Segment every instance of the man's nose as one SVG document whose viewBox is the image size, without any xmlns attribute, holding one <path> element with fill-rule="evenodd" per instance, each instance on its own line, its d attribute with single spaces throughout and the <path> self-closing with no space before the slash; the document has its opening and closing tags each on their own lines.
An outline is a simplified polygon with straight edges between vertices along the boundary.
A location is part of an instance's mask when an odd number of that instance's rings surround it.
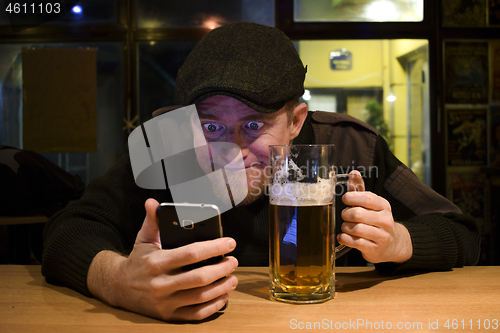
<svg viewBox="0 0 500 333">
<path fill-rule="evenodd" d="M 243 132 L 240 130 L 233 130 L 228 132 L 226 139 L 226 142 L 230 142 L 236 144 L 240 149 L 242 153 L 243 157 L 247 156 L 249 152 L 249 143 Z"/>
<path fill-rule="evenodd" d="M 241 164 L 243 166 L 243 158 L 241 150 L 239 146 L 234 143 L 230 142 L 214 142 L 210 143 L 211 153 L 214 160 L 214 165 L 221 167 L 225 167 L 229 165 L 236 167 Z"/>
</svg>

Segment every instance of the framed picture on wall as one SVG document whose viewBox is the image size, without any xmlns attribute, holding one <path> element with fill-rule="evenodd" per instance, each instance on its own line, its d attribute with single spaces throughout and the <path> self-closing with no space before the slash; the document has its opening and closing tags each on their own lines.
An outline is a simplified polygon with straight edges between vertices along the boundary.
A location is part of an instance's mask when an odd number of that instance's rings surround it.
<svg viewBox="0 0 500 333">
<path fill-rule="evenodd" d="M 448 135 L 448 166 L 485 166 L 487 163 L 487 108 L 475 108 L 473 109 L 447 109 L 448 119 L 447 127 Z"/>
<path fill-rule="evenodd" d="M 445 102 L 449 104 L 488 104 L 489 81 L 488 66 L 488 42 L 446 42 L 444 50 L 445 88 Z"/>
<path fill-rule="evenodd" d="M 491 222 L 487 219 L 488 199 L 488 182 L 487 175 L 483 173 L 477 168 L 454 168 L 454 170 L 448 173 L 448 198 L 461 209 L 463 213 L 473 216 L 478 224 L 480 230 L 481 240 L 481 256 L 479 264 L 489 263 Z"/>
<path fill-rule="evenodd" d="M 500 26 L 500 0 L 488 0 L 489 5 L 488 12 L 488 24 L 491 26 Z"/>
<path fill-rule="evenodd" d="M 442 25 L 445 27 L 475 27 L 486 26 L 486 14 L 487 2 L 492 0 L 442 0 Z"/>
</svg>

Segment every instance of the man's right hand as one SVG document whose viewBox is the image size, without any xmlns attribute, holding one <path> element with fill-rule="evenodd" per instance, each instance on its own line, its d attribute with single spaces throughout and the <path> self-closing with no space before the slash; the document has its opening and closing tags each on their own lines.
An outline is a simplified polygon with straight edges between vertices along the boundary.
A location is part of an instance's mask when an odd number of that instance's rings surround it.
<svg viewBox="0 0 500 333">
<path fill-rule="evenodd" d="M 158 202 L 150 198 L 145 203 L 146 217 L 142 227 L 137 236 L 133 250 L 128 257 L 109 251 L 101 251 L 94 258 L 90 266 L 87 277 L 87 284 L 90 292 L 96 297 L 112 305 L 124 308 L 145 315 L 165 320 L 201 320 L 220 310 L 228 300 L 228 293 L 235 288 L 238 282 L 237 278 L 229 275 L 239 266 L 235 257 L 225 257 L 220 263 L 205 266 L 184 272 L 181 267 L 231 252 L 236 246 L 234 239 L 226 237 L 210 241 L 196 243 L 170 250 L 162 250 L 156 214 Z"/>
</svg>

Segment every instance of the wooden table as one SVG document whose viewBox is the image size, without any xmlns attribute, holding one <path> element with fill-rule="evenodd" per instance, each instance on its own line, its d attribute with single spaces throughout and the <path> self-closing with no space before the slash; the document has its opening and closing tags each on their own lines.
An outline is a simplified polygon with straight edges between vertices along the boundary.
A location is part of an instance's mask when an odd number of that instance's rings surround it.
<svg viewBox="0 0 500 333">
<path fill-rule="evenodd" d="M 200 323 L 171 324 L 108 306 L 95 299 L 87 298 L 69 289 L 48 284 L 41 275 L 39 266 L 0 266 L 0 332 L 49 332 L 53 333 L 66 332 L 148 332 L 239 332 L 275 332 L 312 331 L 315 326 L 318 331 L 371 332 L 393 331 L 408 332 L 500 332 L 500 267 L 470 267 L 455 269 L 451 271 L 392 277 L 381 276 L 371 268 L 337 268 L 337 291 L 335 299 L 322 304 L 310 305 L 294 305 L 270 301 L 268 297 L 268 268 L 238 268 L 235 274 L 239 280 L 238 288 L 230 294 L 229 306 L 224 313 Z"/>
</svg>

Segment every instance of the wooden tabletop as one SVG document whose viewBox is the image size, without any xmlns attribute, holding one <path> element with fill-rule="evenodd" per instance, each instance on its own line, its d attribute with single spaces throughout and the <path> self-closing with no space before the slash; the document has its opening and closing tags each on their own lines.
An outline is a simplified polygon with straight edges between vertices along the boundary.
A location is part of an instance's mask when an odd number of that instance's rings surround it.
<svg viewBox="0 0 500 333">
<path fill-rule="evenodd" d="M 268 332 L 319 331 L 331 331 L 380 332 L 390 330 L 404 332 L 500 332 L 500 267 L 465 267 L 446 272 L 440 272 L 391 277 L 380 276 L 373 268 L 337 268 L 335 299 L 322 304 L 308 305 L 294 305 L 270 301 L 268 295 L 268 268 L 238 268 L 235 273 L 239 280 L 239 285 L 230 295 L 229 306 L 224 312 L 200 323 L 171 324 L 108 306 L 95 299 L 85 297 L 69 289 L 48 284 L 41 275 L 39 266 L 0 266 L 0 332 L 72 332 L 148 332 L 239 332 Z"/>
</svg>

